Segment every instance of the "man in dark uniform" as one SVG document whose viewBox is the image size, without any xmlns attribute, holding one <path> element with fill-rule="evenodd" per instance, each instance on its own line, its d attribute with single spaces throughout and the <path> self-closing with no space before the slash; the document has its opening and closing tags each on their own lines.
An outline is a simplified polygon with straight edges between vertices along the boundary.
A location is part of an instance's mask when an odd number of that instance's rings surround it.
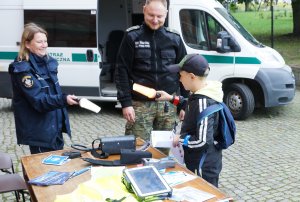
<svg viewBox="0 0 300 202">
<path fill-rule="evenodd" d="M 141 26 L 137 26 L 129 28 L 126 33 L 121 44 L 117 60 L 116 77 L 116 81 L 118 92 L 118 99 L 122 106 L 123 117 L 127 120 L 125 134 L 133 134 L 146 140 L 148 139 L 152 130 L 171 130 L 175 124 L 177 108 L 164 101 L 159 102 L 132 91 L 133 82 L 158 90 L 163 90 L 171 94 L 184 93 L 186 97 L 187 93 L 182 87 L 180 90 L 179 76 L 170 73 L 166 68 L 166 66 L 177 63 L 186 55 L 186 50 L 179 34 L 165 27 L 164 24 L 167 14 L 167 4 L 166 0 L 146 0 L 143 10 L 144 16 L 144 22 Z M 183 119 L 184 111 L 180 110 L 179 119 Z"/>
</svg>

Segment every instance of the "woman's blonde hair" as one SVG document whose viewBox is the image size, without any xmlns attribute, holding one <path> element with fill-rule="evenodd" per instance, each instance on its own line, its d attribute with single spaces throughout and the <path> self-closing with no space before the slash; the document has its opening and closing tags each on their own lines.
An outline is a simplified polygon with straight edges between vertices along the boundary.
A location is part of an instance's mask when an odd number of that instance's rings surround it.
<svg viewBox="0 0 300 202">
<path fill-rule="evenodd" d="M 45 29 L 44 29 L 38 25 L 34 23 L 29 23 L 24 26 L 24 29 L 21 40 L 20 49 L 18 55 L 18 61 L 26 60 L 27 62 L 29 59 L 29 55 L 30 51 L 27 47 L 26 49 L 26 43 L 30 42 L 34 37 L 35 34 L 38 33 L 42 33 L 48 36 L 48 35 Z"/>
</svg>

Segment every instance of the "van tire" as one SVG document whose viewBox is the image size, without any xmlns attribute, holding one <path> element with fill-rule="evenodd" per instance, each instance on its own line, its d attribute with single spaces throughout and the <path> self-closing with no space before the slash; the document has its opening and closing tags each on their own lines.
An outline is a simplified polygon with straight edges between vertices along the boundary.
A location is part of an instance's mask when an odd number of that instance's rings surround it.
<svg viewBox="0 0 300 202">
<path fill-rule="evenodd" d="M 250 116 L 254 110 L 255 104 L 254 97 L 252 92 L 249 87 L 244 84 L 238 83 L 234 83 L 230 85 L 225 89 L 224 97 L 224 101 L 232 113 L 234 119 L 239 120 L 244 120 Z"/>
</svg>

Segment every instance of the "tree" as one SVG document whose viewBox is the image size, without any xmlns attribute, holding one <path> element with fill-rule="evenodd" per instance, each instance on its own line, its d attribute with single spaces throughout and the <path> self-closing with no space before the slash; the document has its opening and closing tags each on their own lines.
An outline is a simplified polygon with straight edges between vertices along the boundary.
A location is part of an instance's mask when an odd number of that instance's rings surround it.
<svg viewBox="0 0 300 202">
<path fill-rule="evenodd" d="M 238 0 L 238 3 L 245 3 L 245 10 L 246 12 L 250 10 L 249 7 L 250 9 L 250 3 L 253 1 L 251 0 Z"/>
<path fill-rule="evenodd" d="M 217 0 L 224 5 L 224 7 L 228 8 L 226 7 L 230 4 L 232 4 L 241 3 L 239 4 L 245 3 L 245 11 L 249 11 L 250 5 L 250 3 L 254 0 Z"/>
<path fill-rule="evenodd" d="M 292 4 L 290 5 L 292 5 L 293 17 L 293 34 L 296 36 L 300 36 L 300 0 L 292 0 Z"/>
</svg>

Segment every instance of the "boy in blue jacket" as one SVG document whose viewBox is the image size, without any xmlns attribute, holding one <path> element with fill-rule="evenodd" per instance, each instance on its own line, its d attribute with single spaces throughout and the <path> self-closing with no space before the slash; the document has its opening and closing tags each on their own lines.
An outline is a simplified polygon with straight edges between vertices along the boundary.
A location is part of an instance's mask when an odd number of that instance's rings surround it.
<svg viewBox="0 0 300 202">
<path fill-rule="evenodd" d="M 204 57 L 198 54 L 190 54 L 185 56 L 179 64 L 169 66 L 168 68 L 170 72 L 177 73 L 179 72 L 180 76 L 180 81 L 183 85 L 185 89 L 190 91 L 190 95 L 188 99 L 185 111 L 185 114 L 180 133 L 181 134 L 175 135 L 173 142 L 174 146 L 179 144 L 183 144 L 184 154 L 184 160 L 187 168 L 215 186 L 218 187 L 219 175 L 222 168 L 222 150 L 216 149 L 214 142 L 214 137 L 216 137 L 218 132 L 218 122 L 219 116 L 217 112 L 207 117 L 198 125 L 197 120 L 200 113 L 209 106 L 218 102 L 222 102 L 223 96 L 222 83 L 217 81 L 209 81 L 206 79 L 210 70 L 208 63 Z M 163 91 L 157 91 L 161 96 L 156 100 L 168 100 L 175 105 L 181 104 L 184 100 L 181 96 L 173 96 Z M 204 154 L 206 155 L 202 167 L 199 168 L 200 161 Z"/>
</svg>

